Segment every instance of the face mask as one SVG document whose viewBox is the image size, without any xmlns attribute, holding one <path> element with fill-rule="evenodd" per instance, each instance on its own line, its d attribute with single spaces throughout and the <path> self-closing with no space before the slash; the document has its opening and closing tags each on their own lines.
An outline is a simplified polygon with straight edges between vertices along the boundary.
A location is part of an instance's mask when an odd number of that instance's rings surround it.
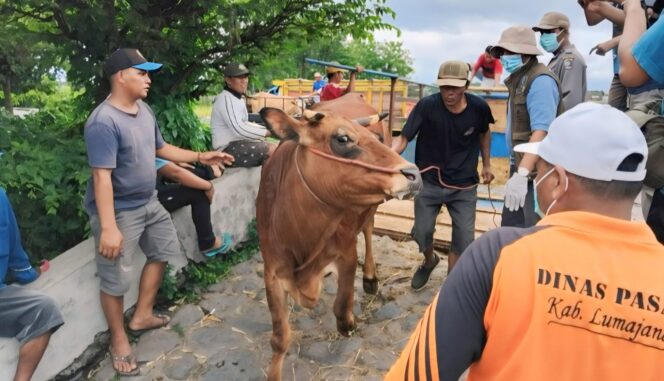
<svg viewBox="0 0 664 381">
<path fill-rule="evenodd" d="M 552 168 L 543 176 L 539 180 L 534 182 L 534 198 L 535 208 L 534 212 L 541 218 L 542 218 L 548 215 L 553 206 L 557 203 L 557 199 L 554 200 L 547 209 L 546 212 L 542 212 L 539 205 L 537 193 L 537 188 L 539 184 L 555 170 L 556 167 Z M 565 192 L 566 192 L 568 188 L 568 180 L 566 176 L 565 181 L 566 179 Z"/>
<path fill-rule="evenodd" d="M 548 52 L 554 52 L 559 48 L 560 44 L 557 39 L 559 34 L 555 33 L 545 33 L 541 35 L 540 40 L 540 44 L 543 49 Z"/>
<path fill-rule="evenodd" d="M 520 68 L 523 64 L 521 55 L 516 54 L 512 55 L 505 55 L 501 56 L 500 60 L 503 67 L 510 74 L 514 72 Z"/>
</svg>

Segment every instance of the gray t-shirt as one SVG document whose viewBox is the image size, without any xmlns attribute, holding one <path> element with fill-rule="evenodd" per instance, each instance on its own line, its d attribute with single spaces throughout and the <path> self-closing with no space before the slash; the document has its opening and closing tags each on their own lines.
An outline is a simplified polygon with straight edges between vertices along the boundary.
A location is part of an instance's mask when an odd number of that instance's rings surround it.
<svg viewBox="0 0 664 381">
<path fill-rule="evenodd" d="M 122 210 L 133 209 L 146 204 L 155 191 L 156 171 L 155 163 L 156 149 L 160 149 L 165 144 L 153 112 L 147 104 L 141 101 L 138 102 L 139 109 L 136 114 L 125 113 L 105 101 L 94 110 L 86 122 L 84 131 L 89 167 L 112 169 L 112 180 L 115 210 Z M 96 207 L 92 176 L 88 182 L 84 204 L 88 213 L 96 213 Z"/>
</svg>

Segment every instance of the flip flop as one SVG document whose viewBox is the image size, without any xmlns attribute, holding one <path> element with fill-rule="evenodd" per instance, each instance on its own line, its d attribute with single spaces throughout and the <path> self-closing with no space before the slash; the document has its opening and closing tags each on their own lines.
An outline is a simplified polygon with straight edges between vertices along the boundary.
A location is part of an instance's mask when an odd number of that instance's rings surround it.
<svg viewBox="0 0 664 381">
<path fill-rule="evenodd" d="M 112 366 L 114 370 L 119 376 L 124 377 L 131 377 L 140 375 L 140 368 L 137 361 L 135 355 L 131 353 L 125 356 L 119 356 L 114 354 L 109 346 L 109 353 L 111 357 L 112 362 Z M 115 362 L 124 362 L 131 365 L 132 363 L 136 363 L 136 368 L 128 372 L 124 372 L 115 367 Z"/>
<path fill-rule="evenodd" d="M 231 233 L 223 233 L 222 238 L 222 242 L 221 246 L 217 248 L 213 248 L 206 250 L 202 251 L 202 254 L 208 257 L 213 257 L 219 254 L 225 254 L 229 252 L 233 243 Z"/>
<path fill-rule="evenodd" d="M 159 313 L 155 313 L 153 316 L 161 320 L 161 324 L 156 325 L 152 327 L 145 328 L 139 329 L 131 329 L 128 323 L 126 328 L 127 332 L 134 336 L 139 336 L 148 331 L 156 329 L 162 328 L 168 325 L 171 319 L 169 315 Z"/>
</svg>

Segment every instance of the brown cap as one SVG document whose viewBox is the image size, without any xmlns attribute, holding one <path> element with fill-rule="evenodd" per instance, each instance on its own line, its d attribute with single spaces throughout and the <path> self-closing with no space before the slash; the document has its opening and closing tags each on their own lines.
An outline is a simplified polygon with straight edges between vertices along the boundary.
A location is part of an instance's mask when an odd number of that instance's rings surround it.
<svg viewBox="0 0 664 381">
<path fill-rule="evenodd" d="M 438 86 L 444 86 L 463 87 L 467 86 L 470 69 L 468 64 L 462 61 L 446 61 L 441 64 L 439 68 L 437 82 Z"/>
<path fill-rule="evenodd" d="M 569 22 L 569 18 L 565 15 L 561 13 L 557 12 L 549 12 L 544 14 L 538 25 L 531 29 L 537 32 L 543 30 L 550 30 L 558 28 L 561 28 L 565 30 L 569 30 L 570 23 Z"/>
<path fill-rule="evenodd" d="M 326 73 L 329 74 L 333 74 L 339 72 L 348 72 L 348 70 L 339 68 L 338 67 L 328 66 L 326 68 Z M 329 63 L 340 65 L 340 63 L 335 61 L 333 61 Z"/>
<path fill-rule="evenodd" d="M 499 42 L 491 48 L 491 54 L 496 57 L 496 49 L 501 48 L 517 54 L 534 55 L 539 55 L 543 54 L 538 50 L 535 34 L 531 28 L 526 26 L 512 26 L 502 32 Z"/>
</svg>

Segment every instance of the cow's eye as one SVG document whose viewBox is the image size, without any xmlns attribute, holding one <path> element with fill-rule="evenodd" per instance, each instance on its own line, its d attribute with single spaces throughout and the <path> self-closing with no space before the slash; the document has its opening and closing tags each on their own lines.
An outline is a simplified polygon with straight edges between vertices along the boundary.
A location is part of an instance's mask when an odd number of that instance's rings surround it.
<svg viewBox="0 0 664 381">
<path fill-rule="evenodd" d="M 338 142 L 342 144 L 346 144 L 350 142 L 350 139 L 348 135 L 340 135 L 336 136 L 337 143 Z"/>
</svg>

